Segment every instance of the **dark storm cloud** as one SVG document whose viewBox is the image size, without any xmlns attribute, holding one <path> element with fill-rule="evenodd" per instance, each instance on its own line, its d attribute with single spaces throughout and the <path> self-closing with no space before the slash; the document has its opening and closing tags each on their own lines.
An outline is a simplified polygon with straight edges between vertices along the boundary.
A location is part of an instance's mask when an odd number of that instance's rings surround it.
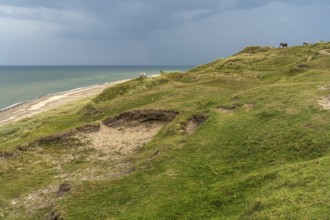
<svg viewBox="0 0 330 220">
<path fill-rule="evenodd" d="M 282 40 L 289 40 L 295 43 L 304 40 L 319 40 L 330 33 L 325 27 L 330 17 L 326 11 L 330 9 L 330 2 L 325 0 L 192 0 L 1 0 L 0 5 L 0 48 L 0 62 L 5 63 L 69 63 L 79 64 L 88 62 L 92 64 L 157 64 L 161 63 L 176 64 L 196 64 L 208 61 L 219 56 L 225 56 L 235 52 L 248 44 L 273 45 Z M 34 51 L 32 56 L 28 55 L 30 51 Z"/>
<path fill-rule="evenodd" d="M 62 0 L 2 0 L 0 4 L 7 5 L 22 7 L 43 7 L 58 8 L 61 6 L 64 1 Z"/>
<path fill-rule="evenodd" d="M 152 32 L 166 28 L 178 27 L 187 23 L 193 20 L 201 20 L 228 11 L 250 9 L 267 5 L 276 2 L 282 2 L 299 5 L 326 3 L 326 0 L 316 0 L 312 1 L 302 0 L 291 0 L 287 1 L 281 0 L 205 0 L 165 0 L 94 0 L 92 1 L 80 0 L 4 0 L 2 4 L 20 7 L 32 8 L 32 10 L 37 10 L 41 11 L 40 6 L 46 11 L 48 9 L 72 11 L 77 17 L 80 15 L 86 17 L 84 22 L 71 25 L 70 18 L 64 19 L 55 18 L 51 14 L 48 18 L 40 13 L 32 13 L 28 14 L 28 18 L 43 21 L 48 20 L 56 22 L 62 21 L 63 30 L 59 34 L 64 37 L 96 39 L 117 38 L 142 38 Z M 27 18 L 27 15 L 21 14 L 15 18 Z"/>
</svg>

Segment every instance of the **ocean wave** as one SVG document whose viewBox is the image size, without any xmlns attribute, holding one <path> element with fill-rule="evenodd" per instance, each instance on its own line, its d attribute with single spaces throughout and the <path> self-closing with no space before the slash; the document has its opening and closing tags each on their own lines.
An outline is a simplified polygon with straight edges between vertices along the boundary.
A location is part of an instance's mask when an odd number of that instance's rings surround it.
<svg viewBox="0 0 330 220">
<path fill-rule="evenodd" d="M 27 102 L 19 102 L 17 103 L 16 103 L 7 107 L 6 107 L 2 109 L 0 109 L 0 113 L 1 112 L 17 107 L 22 105 Z"/>
</svg>

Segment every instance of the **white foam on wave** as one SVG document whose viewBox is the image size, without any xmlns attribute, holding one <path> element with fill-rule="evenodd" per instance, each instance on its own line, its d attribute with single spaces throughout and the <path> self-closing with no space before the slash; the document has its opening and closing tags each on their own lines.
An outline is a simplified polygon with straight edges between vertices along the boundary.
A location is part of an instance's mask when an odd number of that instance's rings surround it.
<svg viewBox="0 0 330 220">
<path fill-rule="evenodd" d="M 20 102 L 16 103 L 7 107 L 6 107 L 2 109 L 0 109 L 0 112 L 2 112 L 16 107 L 21 105 L 25 103 L 26 102 Z"/>
<path fill-rule="evenodd" d="M 42 96 L 24 101 L 19 102 L 9 106 L 2 109 L 0 109 L 0 112 L 6 111 L 22 105 L 28 103 L 30 103 L 39 99 L 50 97 L 50 98 L 40 103 L 40 106 L 39 104 L 37 105 L 42 107 L 45 105 L 50 102 L 55 101 L 63 97 L 63 94 L 73 94 L 82 91 L 92 89 L 106 85 L 112 83 L 110 82 L 111 83 L 106 83 L 98 85 L 90 85 L 92 86 L 81 87 L 69 90 L 58 92 L 52 93 Z M 32 106 L 29 110 L 34 110 L 38 108 L 40 108 L 36 106 Z"/>
<path fill-rule="evenodd" d="M 30 109 L 28 110 L 35 111 L 43 107 L 52 102 L 60 99 L 67 96 L 84 91 L 94 89 L 101 87 L 105 87 L 112 84 L 117 83 L 123 82 L 130 79 L 125 79 L 123 80 L 118 80 L 101 84 L 97 84 L 73 89 L 49 94 L 32 99 L 16 103 L 12 105 L 2 109 L 0 109 L 0 112 L 6 111 L 22 105 L 36 101 L 42 99 L 46 99 L 44 100 L 39 102 L 29 108 Z"/>
</svg>

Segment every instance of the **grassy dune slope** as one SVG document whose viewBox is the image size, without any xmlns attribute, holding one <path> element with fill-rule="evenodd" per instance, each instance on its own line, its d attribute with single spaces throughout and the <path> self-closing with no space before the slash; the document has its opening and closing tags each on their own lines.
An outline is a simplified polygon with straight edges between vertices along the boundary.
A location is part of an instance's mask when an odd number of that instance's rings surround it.
<svg viewBox="0 0 330 220">
<path fill-rule="evenodd" d="M 56 110 L 0 128 L 0 219 L 61 219 L 258 219 L 327 219 L 330 212 L 330 119 L 329 105 L 330 101 L 330 42 L 313 45 L 280 49 L 264 47 L 249 47 L 230 57 L 199 66 L 185 73 L 168 73 L 152 79 L 130 81 L 107 90 L 92 100 L 84 100 Z M 40 138 L 65 132 L 86 124 L 95 125 L 105 119 L 120 113 L 139 109 L 162 109 L 180 112 L 173 121 L 165 125 L 151 141 L 135 149 L 133 153 L 124 155 L 120 150 L 115 157 L 101 155 L 87 143 L 76 137 L 46 138 Z M 58 186 L 64 183 L 70 184 L 71 190 L 63 195 L 58 196 Z M 190 128 L 194 118 L 196 123 Z"/>
</svg>

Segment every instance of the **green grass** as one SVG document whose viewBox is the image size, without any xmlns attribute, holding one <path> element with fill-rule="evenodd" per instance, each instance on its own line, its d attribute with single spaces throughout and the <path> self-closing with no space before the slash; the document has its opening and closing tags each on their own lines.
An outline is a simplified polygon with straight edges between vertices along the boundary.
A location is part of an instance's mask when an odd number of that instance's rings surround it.
<svg viewBox="0 0 330 220">
<path fill-rule="evenodd" d="M 108 89 L 94 99 L 88 99 L 13 124 L 0 127 L 0 151 L 4 155 L 12 155 L 16 157 L 0 158 L 0 219 L 40 219 L 52 210 L 60 211 L 65 219 L 327 219 L 330 212 L 330 175 L 328 171 L 330 163 L 330 112 L 317 104 L 321 97 L 330 96 L 330 89 L 319 89 L 330 84 L 330 56 L 319 54 L 318 51 L 330 48 L 330 44 L 325 43 L 300 47 L 291 47 L 286 49 L 255 47 L 249 47 L 230 57 L 199 66 L 185 73 L 165 73 L 155 79 L 133 80 Z M 93 161 L 88 159 L 94 152 L 90 149 L 82 148 L 74 141 L 42 145 L 23 151 L 17 149 L 18 145 L 28 143 L 41 137 L 69 130 L 84 124 L 96 122 L 125 111 L 150 108 L 174 110 L 180 112 L 176 119 L 162 129 L 154 139 L 124 160 L 124 164 L 136 167 L 134 172 L 114 178 L 90 179 L 70 178 L 74 190 L 57 200 L 55 205 L 30 212 L 23 208 L 15 207 L 10 203 L 15 199 L 21 199 L 38 189 L 42 189 L 52 184 L 58 185 L 66 179 L 65 175 L 81 174 L 85 169 L 92 168 L 103 174 L 117 168 L 113 161 Z M 189 119 L 197 114 L 207 114 L 207 119 L 192 136 L 183 131 Z M 71 155 L 76 159 L 65 161 L 66 155 Z"/>
</svg>

